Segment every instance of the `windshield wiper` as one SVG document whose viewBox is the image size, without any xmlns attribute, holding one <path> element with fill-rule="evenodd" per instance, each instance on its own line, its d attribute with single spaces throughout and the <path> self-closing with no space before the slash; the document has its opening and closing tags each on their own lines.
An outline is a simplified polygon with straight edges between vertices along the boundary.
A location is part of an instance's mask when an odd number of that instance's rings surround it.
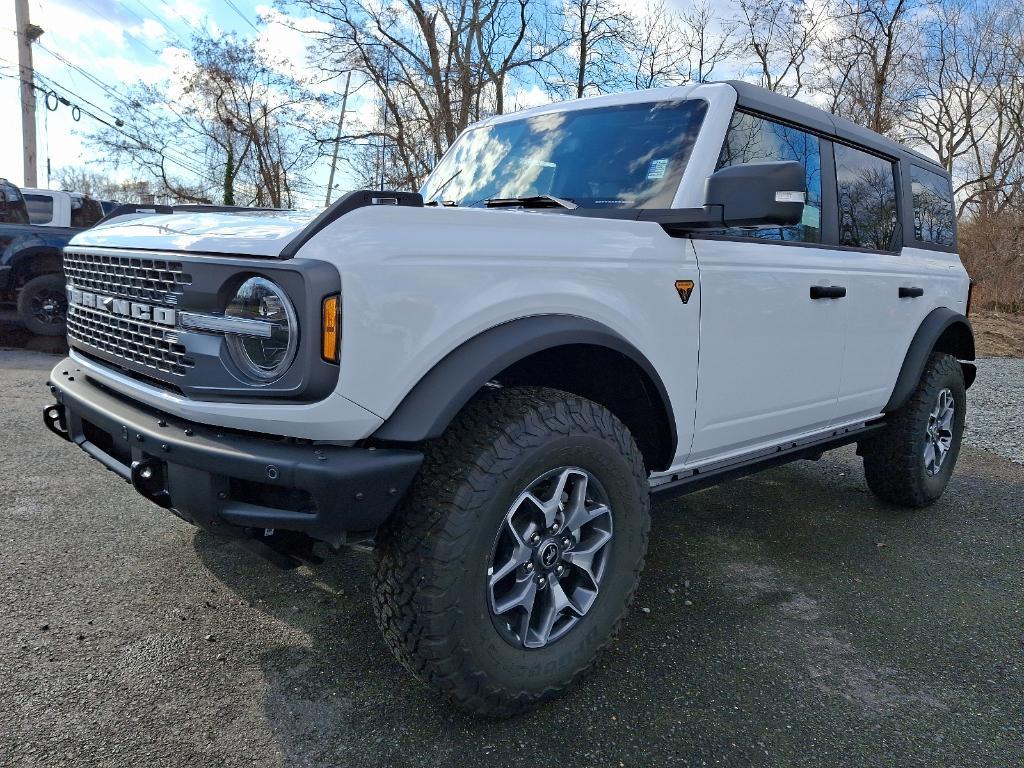
<svg viewBox="0 0 1024 768">
<path fill-rule="evenodd" d="M 439 204 L 448 207 L 457 207 L 458 204 L 453 201 L 447 200 L 443 200 L 439 201 L 440 196 L 453 180 L 461 174 L 463 170 L 460 168 L 453 173 L 437 190 L 429 202 L 424 204 L 428 206 L 435 206 Z"/>
<path fill-rule="evenodd" d="M 541 208 L 559 207 L 571 210 L 578 208 L 577 203 L 550 195 L 543 194 L 530 196 L 507 198 L 494 198 L 485 200 L 485 206 L 489 208 L 508 207 Z"/>
</svg>

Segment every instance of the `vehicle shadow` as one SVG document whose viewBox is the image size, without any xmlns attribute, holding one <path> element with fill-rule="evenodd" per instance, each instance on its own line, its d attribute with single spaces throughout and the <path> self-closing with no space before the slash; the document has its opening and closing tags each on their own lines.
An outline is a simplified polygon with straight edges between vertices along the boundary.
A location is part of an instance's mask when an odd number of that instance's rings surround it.
<svg viewBox="0 0 1024 768">
<path fill-rule="evenodd" d="M 850 451 L 827 457 L 824 473 L 806 464 L 788 466 L 656 506 L 647 567 L 630 619 L 588 679 L 564 698 L 517 718 L 497 722 L 464 715 L 418 682 L 393 659 L 380 637 L 370 608 L 370 553 L 347 549 L 320 565 L 283 572 L 204 532 L 195 534 L 195 548 L 202 562 L 225 585 L 257 609 L 301 632 L 304 642 L 265 647 L 260 662 L 266 683 L 265 715 L 288 765 L 532 765 L 699 764 L 723 759 L 738 764 L 770 763 L 767 747 L 802 749 L 807 731 L 785 724 L 829 717 L 874 719 L 898 706 L 907 712 L 933 705 L 926 698 L 891 689 L 877 670 L 851 660 L 851 642 L 828 624 L 839 593 L 876 568 L 874 539 L 907 524 L 898 517 L 885 517 L 867 493 L 855 458 Z M 857 736 L 835 735 L 837 743 Z"/>
</svg>

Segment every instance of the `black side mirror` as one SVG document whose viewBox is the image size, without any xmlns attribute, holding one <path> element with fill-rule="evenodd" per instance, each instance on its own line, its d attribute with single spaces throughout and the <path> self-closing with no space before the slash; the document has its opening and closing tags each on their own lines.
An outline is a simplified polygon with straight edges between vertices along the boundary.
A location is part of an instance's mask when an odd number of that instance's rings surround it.
<svg viewBox="0 0 1024 768">
<path fill-rule="evenodd" d="M 709 177 L 706 183 L 705 206 L 720 206 L 723 224 L 728 227 L 765 227 L 792 226 L 801 223 L 806 195 L 806 178 L 802 165 L 794 160 L 771 162 L 741 164 L 723 168 Z"/>
</svg>

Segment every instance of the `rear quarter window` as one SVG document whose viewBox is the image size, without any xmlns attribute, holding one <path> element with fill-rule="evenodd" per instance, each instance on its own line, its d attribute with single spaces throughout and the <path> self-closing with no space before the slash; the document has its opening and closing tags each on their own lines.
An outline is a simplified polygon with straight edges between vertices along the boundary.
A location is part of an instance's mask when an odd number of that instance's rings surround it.
<svg viewBox="0 0 1024 768">
<path fill-rule="evenodd" d="M 32 224 L 40 225 L 49 224 L 53 219 L 53 198 L 47 195 L 28 194 L 24 195 L 29 217 Z"/>
<path fill-rule="evenodd" d="M 897 205 L 894 167 L 891 161 L 848 146 L 836 143 L 834 147 L 837 182 L 840 245 L 886 251 L 894 250 L 894 237 L 897 221 Z"/>
<path fill-rule="evenodd" d="M 911 177 L 915 240 L 946 246 L 954 246 L 954 224 L 955 218 L 951 185 L 949 179 L 944 175 L 915 166 L 911 166 L 910 173 Z"/>
</svg>

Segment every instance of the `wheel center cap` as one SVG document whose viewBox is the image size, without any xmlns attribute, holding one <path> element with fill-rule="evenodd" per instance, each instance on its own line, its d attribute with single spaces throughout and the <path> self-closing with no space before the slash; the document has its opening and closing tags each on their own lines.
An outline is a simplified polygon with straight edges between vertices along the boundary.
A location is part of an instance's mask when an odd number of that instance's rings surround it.
<svg viewBox="0 0 1024 768">
<path fill-rule="evenodd" d="M 541 563 L 545 568 L 551 568 L 556 564 L 560 553 L 559 548 L 555 542 L 549 541 L 540 548 L 539 555 Z"/>
</svg>

